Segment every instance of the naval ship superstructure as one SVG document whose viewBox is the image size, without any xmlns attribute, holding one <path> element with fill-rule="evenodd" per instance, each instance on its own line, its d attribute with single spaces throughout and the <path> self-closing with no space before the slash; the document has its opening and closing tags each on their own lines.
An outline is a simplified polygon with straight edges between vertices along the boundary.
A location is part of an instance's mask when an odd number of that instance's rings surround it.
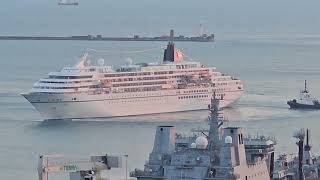
<svg viewBox="0 0 320 180">
<path fill-rule="evenodd" d="M 152 180 L 156 179 L 171 180 L 189 179 L 204 180 L 271 180 L 273 169 L 274 148 L 275 142 L 267 138 L 245 138 L 243 130 L 238 127 L 223 127 L 223 121 L 219 116 L 219 100 L 214 97 L 211 101 L 209 120 L 210 129 L 206 132 L 202 132 L 203 136 L 191 136 L 187 137 L 176 134 L 174 126 L 159 126 L 156 131 L 153 149 L 149 156 L 149 160 L 146 163 L 143 170 L 136 169 L 129 174 L 133 177 L 135 177 L 139 180 Z"/>
<path fill-rule="evenodd" d="M 169 42 L 164 52 L 163 62 L 159 63 L 143 63 L 135 64 L 131 62 L 118 68 L 104 65 L 104 59 L 99 59 L 95 62 L 87 58 L 88 53 L 81 57 L 79 63 L 72 67 L 65 67 L 60 71 L 54 72 L 50 72 L 47 77 L 41 79 L 33 85 L 31 92 L 22 94 L 40 113 L 44 119 L 74 119 L 125 116 L 186 111 L 206 109 L 210 101 L 211 94 L 215 92 L 218 97 L 224 97 L 221 101 L 221 107 L 227 107 L 241 97 L 243 90 L 243 86 L 240 80 L 229 75 L 223 74 L 217 71 L 215 67 L 207 67 L 199 62 L 191 61 L 183 61 L 183 52 L 176 48 L 174 43 Z"/>
<path fill-rule="evenodd" d="M 280 154 L 278 158 L 275 163 L 275 169 L 273 177 L 274 180 L 320 180 L 320 165 L 319 158 L 312 154 L 311 150 L 310 137 L 310 131 L 308 128 L 305 135 L 305 129 L 302 129 L 296 133 L 295 133 L 294 137 L 297 138 L 297 144 L 299 149 L 298 154 Z M 306 142 L 305 140 L 306 137 Z"/>
</svg>

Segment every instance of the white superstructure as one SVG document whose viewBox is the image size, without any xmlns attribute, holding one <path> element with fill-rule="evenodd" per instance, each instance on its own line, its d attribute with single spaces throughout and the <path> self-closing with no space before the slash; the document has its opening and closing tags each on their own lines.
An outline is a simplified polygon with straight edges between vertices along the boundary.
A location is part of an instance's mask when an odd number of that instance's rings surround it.
<svg viewBox="0 0 320 180">
<path fill-rule="evenodd" d="M 137 64 L 129 63 L 117 69 L 104 65 L 103 59 L 99 59 L 95 65 L 89 65 L 86 60 L 87 54 L 81 57 L 80 62 L 73 67 L 65 67 L 61 71 L 48 73 L 48 77 L 41 79 L 33 85 L 31 92 L 22 94 L 41 114 L 46 119 L 70 119 L 125 116 L 173 112 L 207 109 L 211 97 L 213 93 L 222 98 L 221 107 L 225 107 L 238 100 L 243 92 L 243 86 L 240 80 L 216 71 L 215 67 L 207 67 L 197 62 L 183 61 L 182 52 L 175 48 L 174 43 L 169 43 L 164 53 L 164 59 L 162 63 L 147 63 Z"/>
</svg>

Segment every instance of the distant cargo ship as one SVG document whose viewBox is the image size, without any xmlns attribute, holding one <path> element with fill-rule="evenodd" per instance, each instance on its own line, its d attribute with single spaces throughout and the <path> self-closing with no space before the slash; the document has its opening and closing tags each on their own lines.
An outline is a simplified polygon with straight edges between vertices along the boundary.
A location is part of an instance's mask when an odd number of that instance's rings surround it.
<svg viewBox="0 0 320 180">
<path fill-rule="evenodd" d="M 78 2 L 74 2 L 66 0 L 60 0 L 58 3 L 58 5 L 79 5 L 79 3 Z"/>
<path fill-rule="evenodd" d="M 22 94 L 42 115 L 46 119 L 74 119 L 85 118 L 126 116 L 148 114 L 197 110 L 206 109 L 212 95 L 214 93 L 221 98 L 221 107 L 227 107 L 241 97 L 243 91 L 243 87 L 241 81 L 231 76 L 223 74 L 217 71 L 215 67 L 206 67 L 199 62 L 183 61 L 183 53 L 170 42 L 164 52 L 163 63 L 143 63 L 135 64 L 131 62 L 116 69 L 111 66 L 106 66 L 103 59 L 98 59 L 95 64 L 86 60 L 87 55 L 83 56 L 78 64 L 73 67 L 65 67 L 61 71 L 49 73 L 49 76 L 41 79 L 35 83 L 30 93 Z"/>
</svg>

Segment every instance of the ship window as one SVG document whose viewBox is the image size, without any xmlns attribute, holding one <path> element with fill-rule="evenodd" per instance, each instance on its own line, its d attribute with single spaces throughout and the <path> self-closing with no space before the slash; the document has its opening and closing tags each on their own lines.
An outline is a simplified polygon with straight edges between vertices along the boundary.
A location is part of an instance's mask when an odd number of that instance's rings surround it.
<svg viewBox="0 0 320 180">
<path fill-rule="evenodd" d="M 81 79 L 88 78 L 92 78 L 92 76 L 62 76 L 50 75 L 49 78 L 54 79 Z"/>
</svg>

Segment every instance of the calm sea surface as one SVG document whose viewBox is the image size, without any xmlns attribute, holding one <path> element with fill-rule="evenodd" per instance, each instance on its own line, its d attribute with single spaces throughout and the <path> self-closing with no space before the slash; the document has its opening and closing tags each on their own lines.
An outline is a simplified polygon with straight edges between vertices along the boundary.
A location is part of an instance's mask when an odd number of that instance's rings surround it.
<svg viewBox="0 0 320 180">
<path fill-rule="evenodd" d="M 56 0 L 31 0 L 27 1 L 12 0 L 0 2 L 0 35 L 76 35 L 99 34 L 110 36 L 132 36 L 136 34 L 148 36 L 168 34 L 170 28 L 174 28 L 177 34 L 196 35 L 199 31 L 199 25 L 204 24 L 206 33 L 214 32 L 216 36 L 216 43 L 176 43 L 177 47 L 181 48 L 185 54 L 209 66 L 216 66 L 219 71 L 231 74 L 241 79 L 245 85 L 245 92 L 242 98 L 230 108 L 224 110 L 225 117 L 230 120 L 229 125 L 244 127 L 248 133 L 276 136 L 278 141 L 277 152 L 295 152 L 297 148 L 292 133 L 300 128 L 310 128 L 312 132 L 313 151 L 318 154 L 320 150 L 319 137 L 320 111 L 294 111 L 287 108 L 286 101 L 295 96 L 303 86 L 303 81 L 307 78 L 311 91 L 315 96 L 320 97 L 320 13 L 318 9 L 320 1 L 295 1 L 290 0 L 278 1 L 274 0 L 262 2 L 252 0 L 234 1 L 216 1 L 212 0 L 198 1 L 155 1 L 151 0 L 135 1 L 124 0 L 114 1 L 99 0 L 81 1 L 78 7 L 71 6 L 65 7 L 57 6 Z M 83 53 L 86 48 L 102 49 L 111 52 L 102 56 L 108 64 L 117 65 L 124 63 L 127 58 L 131 58 L 135 62 L 149 62 L 158 61 L 163 57 L 160 47 L 167 44 L 163 42 L 88 42 L 66 41 L 0 41 L 0 175 L 0 179 L 19 179 L 32 180 L 37 179 L 36 167 L 39 153 L 62 153 L 73 156 L 84 157 L 94 153 L 128 154 L 128 169 L 142 168 L 152 148 L 155 127 L 159 125 L 175 125 L 178 132 L 188 132 L 191 128 L 206 127 L 207 111 L 107 119 L 91 119 L 79 121 L 42 122 L 40 115 L 34 109 L 19 93 L 29 91 L 33 83 L 51 71 L 76 63 L 76 57 Z M 108 172 L 112 179 L 124 179 L 125 169 L 121 168 Z M 159 50 L 136 54 L 124 54 L 119 52 L 158 48 Z M 52 175 L 52 179 L 65 179 L 64 175 Z"/>
</svg>

